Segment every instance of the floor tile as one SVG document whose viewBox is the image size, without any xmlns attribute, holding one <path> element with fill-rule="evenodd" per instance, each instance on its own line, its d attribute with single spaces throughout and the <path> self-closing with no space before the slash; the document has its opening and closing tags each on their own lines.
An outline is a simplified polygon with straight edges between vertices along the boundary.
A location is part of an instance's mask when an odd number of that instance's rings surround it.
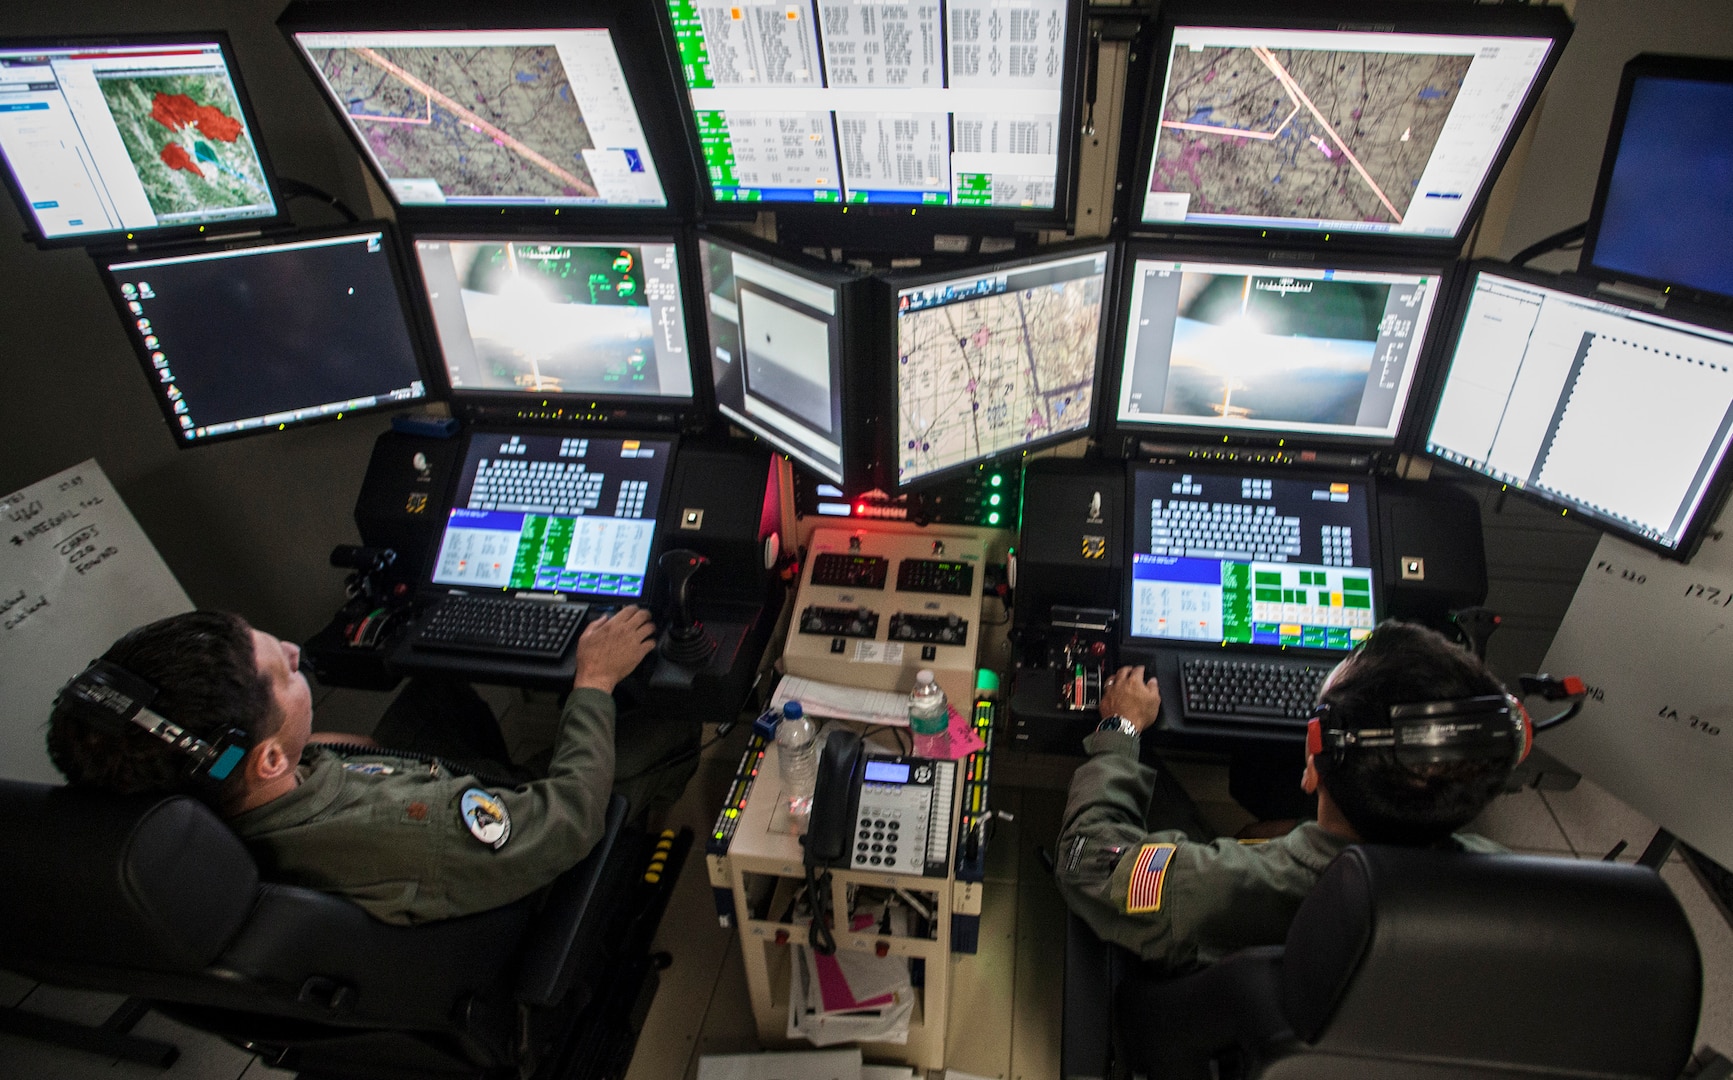
<svg viewBox="0 0 1733 1080">
<path fill-rule="evenodd" d="M 168 1071 L 8 1035 L 0 1035 L 0 1076 L 47 1080 L 86 1080 L 97 1077 L 107 1080 L 238 1080 L 254 1061 L 254 1055 L 205 1032 L 191 1028 L 153 1012 L 144 1017 L 132 1031 L 136 1036 L 172 1043 L 181 1053 Z M 124 999 L 114 996 L 44 987 L 30 998 L 25 1009 L 80 1023 L 99 1024 Z"/>
<path fill-rule="evenodd" d="M 1568 855 L 1576 853 L 1540 792 L 1530 787 L 1516 792 L 1498 796 L 1465 831 L 1483 836 L 1515 851 Z"/>
<path fill-rule="evenodd" d="M 1009 1074 L 1014 998 L 1018 989 L 1016 963 L 1018 888 L 1015 882 L 989 881 L 984 889 L 978 952 L 952 957 L 952 989 L 947 1038 L 947 1065 L 978 1076 L 1001 1080 Z"/>
<path fill-rule="evenodd" d="M 133 1030 L 133 1034 L 170 1043 L 180 1049 L 180 1055 L 168 1072 L 156 1074 L 166 1080 L 237 1080 L 253 1063 L 255 1055 L 213 1035 L 153 1012 L 145 1016 Z"/>
<path fill-rule="evenodd" d="M 1062 792 L 1040 791 L 1025 793 L 1017 908 L 1014 1021 L 1011 1033 L 1011 1069 L 1006 1080 L 1045 1080 L 1059 1075 L 1060 1003 L 1063 980 L 1063 949 L 1054 945 L 1064 940 L 1065 908 L 1052 877 L 1036 859 L 1037 837 L 1056 837 L 1064 803 Z"/>
<path fill-rule="evenodd" d="M 37 985 L 36 981 L 12 972 L 0 970 L 0 1006 L 8 1007 L 16 1005 L 26 997 Z"/>
<path fill-rule="evenodd" d="M 371 735 L 386 709 L 395 698 L 397 691 L 368 691 L 334 686 L 320 699 L 315 711 L 314 729 L 319 732 L 340 732 L 350 734 Z"/>
<path fill-rule="evenodd" d="M 1622 840 L 1631 848 L 1640 853 L 1653 837 L 1657 827 L 1643 815 L 1586 777 L 1568 791 L 1549 790 L 1540 792 L 1575 852 L 1581 856 L 1599 858 L 1605 855 Z"/>
<path fill-rule="evenodd" d="M 255 1058 L 239 1080 L 295 1080 L 298 1074 L 292 1071 L 274 1068 L 267 1065 L 261 1060 Z"/>
<path fill-rule="evenodd" d="M 1703 1003 L 1695 1047 L 1710 1046 L 1726 1055 L 1733 1056 L 1733 927 L 1687 863 L 1675 859 L 1662 867 L 1662 877 L 1674 890 L 1691 923 L 1702 958 L 1704 979 Z"/>
</svg>

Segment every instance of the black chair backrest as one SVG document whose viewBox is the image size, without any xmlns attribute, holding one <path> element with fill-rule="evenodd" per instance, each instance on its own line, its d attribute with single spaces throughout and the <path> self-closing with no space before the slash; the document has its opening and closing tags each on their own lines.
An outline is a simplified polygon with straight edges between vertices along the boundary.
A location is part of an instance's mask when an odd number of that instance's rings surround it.
<svg viewBox="0 0 1733 1080">
<path fill-rule="evenodd" d="M 1297 1039 L 1331 1056 L 1490 1063 L 1544 1073 L 1675 1078 L 1689 1056 L 1700 1004 L 1701 966 L 1695 939 L 1678 901 L 1656 873 L 1637 866 L 1563 859 L 1462 854 L 1356 845 L 1336 860 L 1304 902 L 1290 930 L 1281 967 L 1283 1008 Z"/>
<path fill-rule="evenodd" d="M 255 862 L 239 840 L 204 804 L 187 797 L 113 797 L 19 781 L 0 781 L 0 867 L 0 966 L 29 971 L 40 961 L 190 973 L 208 966 L 229 943 L 252 911 L 260 882 Z"/>
</svg>

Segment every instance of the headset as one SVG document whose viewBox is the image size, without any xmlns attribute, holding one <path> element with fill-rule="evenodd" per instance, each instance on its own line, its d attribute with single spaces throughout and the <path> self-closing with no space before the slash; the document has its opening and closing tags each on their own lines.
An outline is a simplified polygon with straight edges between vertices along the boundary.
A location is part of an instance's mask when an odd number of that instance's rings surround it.
<svg viewBox="0 0 1733 1080">
<path fill-rule="evenodd" d="M 1315 706 L 1307 722 L 1307 751 L 1315 757 L 1327 757 L 1330 765 L 1339 766 L 1356 752 L 1374 749 L 1393 749 L 1398 762 L 1411 769 L 1449 761 L 1504 759 L 1513 770 L 1531 751 L 1535 735 L 1567 721 L 1580 713 L 1588 687 L 1576 676 L 1555 677 L 1544 675 L 1522 675 L 1519 680 L 1523 698 L 1538 695 L 1549 701 L 1570 701 L 1568 708 L 1540 722 L 1532 720 L 1520 697 L 1508 694 L 1492 694 L 1453 700 L 1394 705 L 1388 708 L 1389 727 L 1350 729 L 1327 726 L 1332 707 L 1326 702 Z"/>
<path fill-rule="evenodd" d="M 99 729 L 119 734 L 131 723 L 191 759 L 189 775 L 197 780 L 220 784 L 232 774 L 252 746 L 249 734 L 241 728 L 227 727 L 211 742 L 184 729 L 150 708 L 159 692 L 155 686 L 112 661 L 98 659 L 68 683 L 57 696 L 56 705 L 66 705 L 77 718 Z"/>
</svg>

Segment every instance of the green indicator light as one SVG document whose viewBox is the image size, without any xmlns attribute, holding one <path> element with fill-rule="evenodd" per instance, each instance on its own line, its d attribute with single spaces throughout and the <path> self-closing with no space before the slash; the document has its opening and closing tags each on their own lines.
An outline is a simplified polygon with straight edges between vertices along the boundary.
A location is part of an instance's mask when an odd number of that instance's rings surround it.
<svg viewBox="0 0 1733 1080">
<path fill-rule="evenodd" d="M 989 513 L 987 520 L 989 525 L 999 525 L 1002 516 L 996 511 Z"/>
<path fill-rule="evenodd" d="M 990 484 L 993 487 L 1000 487 L 1003 483 L 1003 476 L 1000 474 L 995 474 L 991 477 Z"/>
<path fill-rule="evenodd" d="M 994 494 L 990 495 L 989 500 L 990 505 L 997 506 L 1001 504 L 1001 496 L 995 492 Z"/>
</svg>

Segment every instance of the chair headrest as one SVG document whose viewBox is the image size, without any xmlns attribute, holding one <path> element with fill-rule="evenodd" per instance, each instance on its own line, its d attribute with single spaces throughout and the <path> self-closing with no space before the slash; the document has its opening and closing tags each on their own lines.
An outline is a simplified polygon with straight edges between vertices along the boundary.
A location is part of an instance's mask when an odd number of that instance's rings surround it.
<svg viewBox="0 0 1733 1080">
<path fill-rule="evenodd" d="M 0 865 L 7 867 L 0 888 L 0 965 L 29 970 L 33 961 L 178 971 L 198 970 L 214 959 L 244 921 L 256 900 L 259 880 L 255 862 L 235 834 L 206 805 L 185 796 L 116 797 L 78 789 L 0 780 Z"/>
<path fill-rule="evenodd" d="M 1692 1046 L 1700 1001 L 1701 969 L 1697 945 L 1679 903 L 1656 872 L 1632 865 L 1510 855 L 1468 854 L 1367 845 L 1350 847 L 1335 861 L 1303 904 L 1289 931 L 1283 965 L 1283 1007 L 1298 1038 L 1343 1053 L 1490 1061 L 1608 1075 L 1676 1076 Z"/>
</svg>

